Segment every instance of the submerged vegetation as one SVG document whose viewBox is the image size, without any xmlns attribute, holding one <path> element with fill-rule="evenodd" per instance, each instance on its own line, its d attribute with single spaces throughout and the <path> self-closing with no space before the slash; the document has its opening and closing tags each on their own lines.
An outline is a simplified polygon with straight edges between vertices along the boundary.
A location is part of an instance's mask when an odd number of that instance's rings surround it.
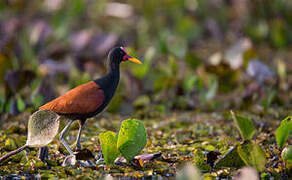
<svg viewBox="0 0 292 180">
<path fill-rule="evenodd" d="M 109 50 L 116 46 L 125 46 L 129 54 L 142 59 L 143 65 L 123 64 L 121 72 L 122 77 L 117 91 L 107 110 L 102 115 L 88 120 L 82 136 L 82 149 L 76 158 L 93 161 L 94 165 L 82 161 L 70 166 L 61 166 L 68 153 L 56 137 L 49 145 L 49 158 L 44 162 L 38 159 L 38 149 L 30 147 L 1 163 L 0 177 L 37 178 L 63 178 L 90 179 L 114 177 L 168 179 L 195 177 L 227 179 L 233 177 L 238 177 L 246 171 L 262 179 L 289 179 L 292 175 L 291 120 L 292 58 L 292 3 L 288 0 L 271 1 L 253 0 L 164 0 L 160 1 L 152 0 L 135 1 L 131 0 L 112 1 L 108 0 L 93 1 L 73 0 L 68 3 L 63 0 L 48 0 L 42 1 L 9 0 L 0 2 L 0 156 L 25 145 L 27 140 L 31 139 L 29 117 L 42 105 L 76 86 L 101 76 L 105 74 L 105 60 Z M 66 139 L 70 144 L 74 142 L 78 129 L 78 124 L 74 123 Z M 126 122 L 134 118 L 138 124 L 121 129 Z M 60 119 L 60 130 L 66 125 L 66 119 Z M 103 156 L 99 153 L 102 148 Z"/>
</svg>

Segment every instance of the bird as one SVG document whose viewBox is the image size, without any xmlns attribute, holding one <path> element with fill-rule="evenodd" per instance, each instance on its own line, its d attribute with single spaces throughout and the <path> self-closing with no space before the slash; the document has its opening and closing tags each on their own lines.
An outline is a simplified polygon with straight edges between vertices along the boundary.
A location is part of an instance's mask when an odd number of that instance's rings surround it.
<svg viewBox="0 0 292 180">
<path fill-rule="evenodd" d="M 82 131 L 85 123 L 87 119 L 95 116 L 101 113 L 109 104 L 115 93 L 119 83 L 120 77 L 120 63 L 130 61 L 138 64 L 142 64 L 141 61 L 129 55 L 123 47 L 114 47 L 109 53 L 107 60 L 107 72 L 105 76 L 99 78 L 78 86 L 70 90 L 64 94 L 38 108 L 42 110 L 46 109 L 54 112 L 60 116 L 62 116 L 70 120 L 65 127 L 59 135 L 59 139 L 71 156 L 75 154 L 64 139 L 65 134 L 68 132 L 69 128 L 73 122 L 77 120 L 79 125 L 79 129 L 76 140 L 76 151 L 81 150 L 81 145 L 80 140 Z"/>
</svg>

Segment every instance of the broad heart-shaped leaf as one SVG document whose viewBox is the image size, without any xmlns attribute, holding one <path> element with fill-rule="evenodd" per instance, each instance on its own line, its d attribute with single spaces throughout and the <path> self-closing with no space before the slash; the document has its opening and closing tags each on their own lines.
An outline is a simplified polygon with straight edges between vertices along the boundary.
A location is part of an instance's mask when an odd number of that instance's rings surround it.
<svg viewBox="0 0 292 180">
<path fill-rule="evenodd" d="M 283 159 L 284 160 L 287 162 L 291 163 L 292 165 L 292 145 L 289 146 L 284 148 L 281 154 L 281 156 Z"/>
<path fill-rule="evenodd" d="M 249 139 L 253 139 L 252 138 L 255 133 L 255 129 L 253 124 L 251 120 L 247 118 L 237 115 L 236 116 L 232 110 L 231 113 L 231 114 L 234 121 L 235 122 L 238 129 L 240 133 L 243 140 Z"/>
<path fill-rule="evenodd" d="M 279 147 L 283 147 L 285 143 L 288 139 L 289 134 L 291 133 L 292 127 L 292 116 L 290 116 L 288 117 L 283 120 L 282 119 L 281 125 L 277 128 L 276 133 L 276 140 Z"/>
<path fill-rule="evenodd" d="M 117 148 L 117 137 L 116 133 L 111 131 L 106 131 L 108 132 L 104 132 L 99 135 L 100 144 L 101 146 L 102 152 L 104 156 L 104 161 L 105 159 L 106 164 L 112 164 L 118 156 L 119 154 L 119 152 Z"/>
<path fill-rule="evenodd" d="M 249 141 L 248 141 L 238 146 L 237 150 L 239 155 L 243 161 L 247 166 L 251 166 L 255 168 L 259 171 L 260 171 L 264 170 L 266 161 L 266 158 L 264 150 L 257 144 Z"/>
<path fill-rule="evenodd" d="M 147 141 L 146 139 L 147 135 L 146 130 L 142 122 L 138 120 L 134 119 L 127 119 L 129 120 L 124 120 L 121 125 L 121 128 L 119 132 L 117 145 L 118 149 L 125 158 L 129 161 L 131 161 L 145 146 Z"/>
<path fill-rule="evenodd" d="M 28 126 L 28 138 L 26 144 L 27 146 L 32 147 L 42 147 L 50 143 L 54 138 L 57 135 L 59 127 L 59 120 L 60 116 L 59 116 L 55 113 L 49 110 L 39 110 L 32 114 L 29 119 Z"/>
</svg>

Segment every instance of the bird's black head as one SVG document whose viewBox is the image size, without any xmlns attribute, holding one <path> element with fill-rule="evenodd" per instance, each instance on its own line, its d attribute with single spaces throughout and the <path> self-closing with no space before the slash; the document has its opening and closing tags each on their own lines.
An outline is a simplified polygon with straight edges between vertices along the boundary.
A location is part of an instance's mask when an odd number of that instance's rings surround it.
<svg viewBox="0 0 292 180">
<path fill-rule="evenodd" d="M 122 62 L 128 61 L 128 60 L 138 64 L 143 64 L 139 60 L 130 56 L 123 47 L 116 47 L 114 48 L 110 51 L 108 59 L 110 60 L 110 64 L 116 64 L 116 65 L 121 63 Z"/>
</svg>

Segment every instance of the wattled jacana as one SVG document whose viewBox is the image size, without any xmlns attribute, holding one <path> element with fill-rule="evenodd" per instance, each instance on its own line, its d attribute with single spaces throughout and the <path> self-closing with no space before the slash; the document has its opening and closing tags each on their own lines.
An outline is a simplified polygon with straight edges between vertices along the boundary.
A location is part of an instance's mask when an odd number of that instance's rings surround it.
<svg viewBox="0 0 292 180">
<path fill-rule="evenodd" d="M 39 109 L 47 109 L 52 111 L 70 120 L 60 134 L 60 139 L 62 143 L 70 154 L 73 155 L 73 152 L 69 146 L 64 140 L 64 135 L 68 130 L 70 126 L 74 120 L 78 120 L 79 126 L 79 131 L 77 136 L 76 145 L 76 150 L 81 150 L 81 146 L 80 142 L 81 132 L 86 119 L 95 116 L 104 110 L 111 100 L 115 92 L 119 82 L 120 76 L 120 63 L 128 60 L 138 64 L 142 64 L 139 60 L 128 55 L 123 47 L 116 47 L 109 52 L 108 59 L 108 71 L 105 76 L 100 78 L 81 85 L 69 91 L 63 95 L 40 107 Z"/>
</svg>

